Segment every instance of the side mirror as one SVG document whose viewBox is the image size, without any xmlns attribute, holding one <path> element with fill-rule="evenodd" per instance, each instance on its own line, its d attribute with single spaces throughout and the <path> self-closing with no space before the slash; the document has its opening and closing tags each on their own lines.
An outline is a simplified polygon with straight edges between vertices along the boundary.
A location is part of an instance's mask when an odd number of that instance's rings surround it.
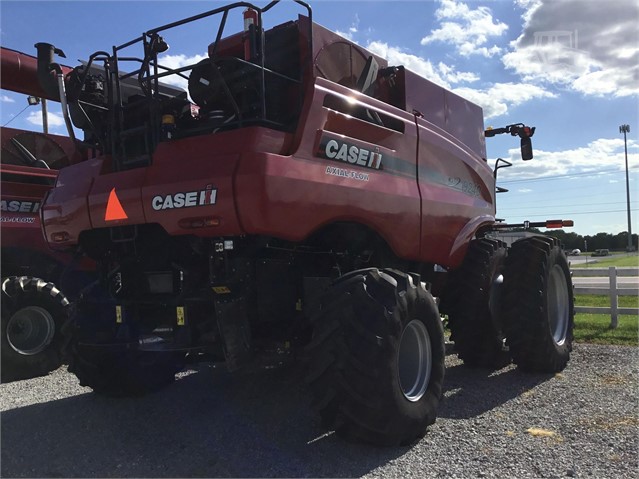
<svg viewBox="0 0 639 479">
<path fill-rule="evenodd" d="M 522 160 L 527 161 L 533 159 L 533 151 L 531 138 L 528 136 L 521 138 L 520 143 Z"/>
</svg>

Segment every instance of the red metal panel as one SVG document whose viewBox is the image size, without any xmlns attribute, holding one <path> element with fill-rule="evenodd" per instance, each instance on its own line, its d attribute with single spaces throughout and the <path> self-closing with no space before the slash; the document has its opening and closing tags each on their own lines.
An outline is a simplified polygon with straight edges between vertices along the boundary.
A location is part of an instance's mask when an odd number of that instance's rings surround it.
<svg viewBox="0 0 639 479">
<path fill-rule="evenodd" d="M 82 231 L 92 229 L 87 201 L 94 178 L 98 176 L 103 167 L 104 159 L 93 159 L 65 168 L 60 171 L 55 188 L 51 190 L 45 202 L 41 208 L 45 235 L 51 246 L 69 246 L 77 243 L 79 235 Z M 64 233 L 68 234 L 68 239 L 60 242 L 52 242 L 54 233 Z"/>
<path fill-rule="evenodd" d="M 235 171 L 239 155 L 222 152 L 229 142 L 222 142 L 227 135 L 208 135 L 160 145 L 156 152 L 153 166 L 148 169 L 141 198 L 147 222 L 161 224 L 170 235 L 193 234 L 204 236 L 238 235 L 243 233 L 235 211 L 233 176 Z M 205 218 L 215 220 L 215 224 L 195 230 L 187 228 L 194 221 Z M 241 131 L 237 130 L 230 136 L 235 136 L 234 142 L 240 140 Z M 248 149 L 253 142 L 248 138 L 244 138 Z M 250 132 L 243 130 L 244 135 L 250 136 Z M 238 143 L 234 143 L 237 150 Z"/>
<path fill-rule="evenodd" d="M 327 173 L 327 168 L 333 165 L 326 160 L 303 160 L 296 158 L 271 155 L 246 155 L 242 158 L 236 181 L 238 190 L 254 192 L 254 194 L 238 196 L 238 209 L 242 223 L 248 233 L 272 235 L 294 241 L 302 240 L 324 225 L 338 221 L 356 222 L 369 226 L 380 233 L 399 254 L 408 257 L 415 257 L 418 250 L 418 237 L 415 227 L 419 228 L 419 197 L 415 180 L 391 176 L 382 172 L 352 167 L 368 177 L 368 181 L 335 176 Z M 406 234 L 395 234 L 400 230 Z"/>
<path fill-rule="evenodd" d="M 495 207 L 494 194 L 494 179 L 491 170 L 483 159 L 464 145 L 452 138 L 445 132 L 423 119 L 418 119 L 419 131 L 419 172 L 420 190 L 422 194 L 422 232 L 421 255 L 424 261 L 429 261 L 452 267 L 458 266 L 463 256 L 459 254 L 457 243 L 459 237 L 469 224 L 474 224 L 475 228 L 465 233 L 465 241 L 462 246 L 467 246 L 467 242 L 479 226 L 485 223 L 494 221 Z M 483 219 L 477 224 L 477 217 Z"/>
<path fill-rule="evenodd" d="M 417 259 L 419 254 L 420 204 L 416 178 L 416 140 L 413 116 L 374 99 L 318 77 L 310 100 L 310 109 L 303 124 L 298 127 L 300 143 L 291 157 L 242 156 L 236 182 L 238 191 L 259 191 L 258 196 L 238 196 L 238 208 L 242 222 L 248 232 L 271 234 L 293 240 L 300 240 L 325 224 L 337 221 L 359 222 L 372 228 L 384 237 L 396 253 L 403 257 Z M 325 130 L 341 136 L 344 141 L 367 148 L 377 144 L 404 164 L 407 172 L 413 171 L 413 176 L 393 173 L 383 160 L 383 170 L 377 170 L 322 158 L 318 154 L 318 139 Z M 350 99 L 354 106 L 363 106 L 395 116 L 405 122 L 405 134 L 375 125 L 323 106 L 326 95 L 337 95 Z M 326 172 L 328 167 L 335 167 L 368 175 L 368 181 L 336 176 Z M 262 165 L 263 170 L 256 170 L 256 165 Z"/>
<path fill-rule="evenodd" d="M 482 108 L 461 97 L 450 91 L 446 91 L 446 131 L 477 154 L 481 158 L 486 159 L 486 151 L 484 130 L 483 113 Z"/>
<path fill-rule="evenodd" d="M 486 158 L 485 141 L 483 133 L 483 113 L 480 107 L 436 84 L 410 71 L 406 71 L 406 107 L 407 111 L 417 110 L 423 114 L 426 120 L 449 133 L 459 142 L 465 145 L 481 158 Z"/>
</svg>

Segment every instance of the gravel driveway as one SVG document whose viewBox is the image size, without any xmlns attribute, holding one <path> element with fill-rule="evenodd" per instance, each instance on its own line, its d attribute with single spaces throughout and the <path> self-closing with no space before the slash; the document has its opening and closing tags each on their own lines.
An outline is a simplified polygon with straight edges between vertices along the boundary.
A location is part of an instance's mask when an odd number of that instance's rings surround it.
<svg viewBox="0 0 639 479">
<path fill-rule="evenodd" d="M 102 398 L 79 386 L 74 376 L 61 369 L 46 377 L 0 385 L 2 477 L 410 477 L 493 478 L 560 477 L 635 478 L 639 472 L 638 348 L 579 345 L 565 371 L 557 376 L 524 374 L 511 366 L 492 374 L 463 367 L 455 355 L 448 355 L 445 396 L 440 407 L 439 418 L 424 439 L 411 447 L 380 448 L 348 443 L 322 430 L 317 416 L 309 410 L 310 396 L 293 368 L 233 377 L 207 363 L 183 374 L 175 384 L 161 392 L 141 398 L 123 399 Z"/>
</svg>

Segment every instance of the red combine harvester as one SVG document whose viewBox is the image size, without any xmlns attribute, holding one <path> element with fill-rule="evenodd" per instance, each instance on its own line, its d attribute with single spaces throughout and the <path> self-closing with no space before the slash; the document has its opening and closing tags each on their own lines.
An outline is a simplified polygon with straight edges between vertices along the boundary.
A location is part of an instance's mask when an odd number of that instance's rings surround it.
<svg viewBox="0 0 639 479">
<path fill-rule="evenodd" d="M 66 319 L 67 297 L 58 289 L 63 273 L 73 260 L 69 255 L 50 250 L 42 235 L 39 211 L 44 195 L 53 187 L 59 169 L 82 160 L 83 156 L 69 138 L 56 135 L 38 133 L 10 128 L 0 128 L 1 217 L 2 317 L 1 352 L 2 382 L 23 379 L 45 374 L 61 366 L 64 341 L 61 326 Z M 36 70 L 37 58 L 3 48 L 0 53 L 2 73 L 1 88 L 45 98 L 46 94 L 38 85 Z M 77 272 L 67 271 L 65 276 L 67 284 L 72 290 L 79 286 Z"/>
<path fill-rule="evenodd" d="M 95 157 L 64 169 L 41 206 L 45 238 L 54 249 L 83 254 L 99 263 L 100 280 L 79 299 L 71 319 L 70 371 L 98 394 L 140 394 L 167 385 L 188 360 L 224 360 L 231 371 L 254 364 L 274 364 L 299 356 L 307 359 L 307 377 L 324 423 L 346 437 L 378 444 L 406 444 L 422 436 L 436 416 L 444 375 L 444 336 L 440 313 L 447 313 L 458 352 L 467 365 L 498 367 L 512 360 L 524 370 L 554 372 L 564 369 L 572 347 L 573 299 L 568 263 L 558 242 L 544 236 L 525 238 L 508 247 L 496 237 L 509 226 L 495 220 L 496 172 L 486 162 L 485 137 L 504 132 L 521 138 L 523 160 L 532 158 L 532 128 L 519 124 L 485 132 L 481 108 L 400 66 L 396 66 L 316 24 L 309 5 L 298 1 L 304 13 L 295 20 L 264 30 L 263 19 L 279 2 L 259 8 L 243 1 L 157 28 L 108 51 L 97 52 L 69 74 L 60 74 L 52 45 L 40 44 L 40 83 L 53 96 L 60 91 L 63 110 L 84 133 L 84 144 L 97 152 Z M 172 33 L 186 23 L 218 19 L 205 60 L 172 70 L 161 63 Z M 244 10 L 245 30 L 226 37 L 227 20 Z M 178 76 L 188 85 L 187 91 L 166 84 Z"/>
</svg>

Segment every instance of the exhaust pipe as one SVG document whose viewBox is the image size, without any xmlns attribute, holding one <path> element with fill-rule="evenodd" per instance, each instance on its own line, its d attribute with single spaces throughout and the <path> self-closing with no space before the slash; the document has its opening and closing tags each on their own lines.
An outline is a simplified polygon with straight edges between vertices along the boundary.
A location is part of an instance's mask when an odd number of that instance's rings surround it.
<svg viewBox="0 0 639 479">
<path fill-rule="evenodd" d="M 38 79 L 43 90 L 53 99 L 60 102 L 66 127 L 70 138 L 75 142 L 75 136 L 69 114 L 68 105 L 65 89 L 64 74 L 62 67 L 54 61 L 54 55 L 56 54 L 63 58 L 67 58 L 62 50 L 55 48 L 52 44 L 40 42 L 36 44 L 38 62 L 37 69 Z"/>
<path fill-rule="evenodd" d="M 50 98 L 60 102 L 58 83 L 54 72 L 62 72 L 60 65 L 55 62 L 54 55 L 57 54 L 63 58 L 66 58 L 65 54 L 59 49 L 55 48 L 52 44 L 46 43 L 37 43 L 35 46 L 37 50 L 37 74 L 40 85 Z"/>
</svg>

